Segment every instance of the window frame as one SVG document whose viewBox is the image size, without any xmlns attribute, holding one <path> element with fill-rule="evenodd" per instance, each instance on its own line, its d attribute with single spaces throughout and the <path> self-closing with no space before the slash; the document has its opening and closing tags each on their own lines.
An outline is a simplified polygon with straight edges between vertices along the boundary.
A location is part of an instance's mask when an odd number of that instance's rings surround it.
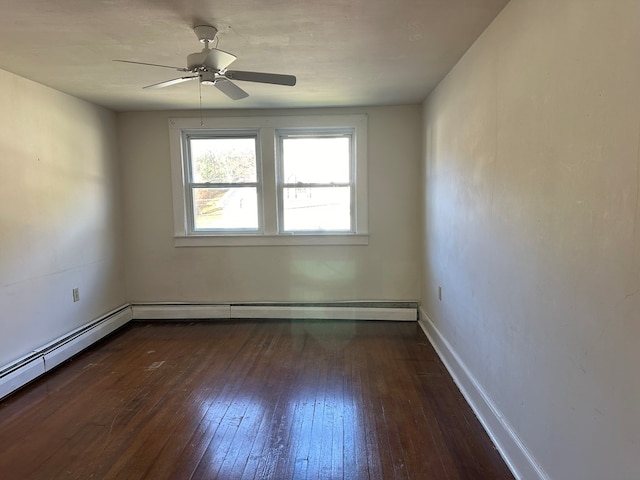
<svg viewBox="0 0 640 480">
<path fill-rule="evenodd" d="M 185 208 L 187 212 L 186 220 L 187 224 L 186 229 L 189 235 L 225 235 L 260 234 L 263 230 L 263 205 L 261 165 L 260 142 L 260 132 L 255 129 L 183 129 L 181 143 L 183 149 L 182 156 L 185 174 Z M 197 183 L 193 181 L 193 164 L 191 154 L 190 139 L 216 139 L 214 138 L 227 139 L 236 138 L 253 139 L 255 143 L 256 167 L 256 182 L 237 182 L 227 183 L 217 182 Z M 248 188 L 252 186 L 256 188 L 257 200 L 257 228 L 236 228 L 196 229 L 194 214 L 194 188 Z"/>
<path fill-rule="evenodd" d="M 244 117 L 240 116 L 182 117 L 169 119 L 169 137 L 172 185 L 174 245 L 178 247 L 226 246 L 299 245 L 368 245 L 369 238 L 368 225 L 367 130 L 367 114 L 309 115 L 281 115 Z M 278 187 L 277 131 L 336 131 L 353 130 L 352 145 L 353 178 L 352 205 L 352 231 L 302 231 L 282 232 L 280 226 L 280 201 Z M 257 132 L 256 162 L 258 187 L 258 218 L 260 229 L 244 231 L 232 230 L 192 230 L 188 214 L 193 205 L 188 196 L 188 153 L 185 149 L 184 131 L 195 135 L 205 132 Z"/>
<path fill-rule="evenodd" d="M 357 233 L 356 176 L 355 128 L 351 127 L 335 128 L 314 128 L 304 127 L 300 128 L 277 129 L 275 133 L 276 137 L 276 155 L 278 226 L 278 230 L 281 235 L 308 235 L 317 234 L 321 235 L 338 234 L 347 235 Z M 289 183 L 284 180 L 284 139 L 291 138 L 344 138 L 349 137 L 349 182 L 327 183 L 319 182 L 315 183 L 305 182 Z M 284 224 L 284 188 L 306 188 L 335 187 L 337 186 L 349 187 L 350 205 L 350 225 L 349 230 L 286 230 Z"/>
</svg>

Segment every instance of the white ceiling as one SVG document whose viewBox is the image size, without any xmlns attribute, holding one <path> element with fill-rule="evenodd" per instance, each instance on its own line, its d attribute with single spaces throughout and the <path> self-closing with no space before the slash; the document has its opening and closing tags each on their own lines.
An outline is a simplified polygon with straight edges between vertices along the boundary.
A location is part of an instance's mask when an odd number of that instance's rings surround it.
<svg viewBox="0 0 640 480">
<path fill-rule="evenodd" d="M 122 59 L 184 67 L 187 54 L 199 51 L 202 47 L 192 30 L 194 24 L 212 24 L 220 30 L 218 47 L 238 56 L 231 69 L 291 74 L 297 76 L 298 84 L 294 87 L 238 82 L 250 95 L 247 99 L 232 101 L 214 88 L 202 87 L 202 107 L 207 108 L 247 108 L 341 106 L 405 104 L 421 102 L 503 8 L 509 0 L 0 0 L 0 68 L 89 101 L 118 111 L 198 108 L 200 100 L 198 82 L 189 82 L 160 89 L 142 90 L 142 86 L 178 77 L 181 73 L 169 69 L 113 62 Z"/>
</svg>

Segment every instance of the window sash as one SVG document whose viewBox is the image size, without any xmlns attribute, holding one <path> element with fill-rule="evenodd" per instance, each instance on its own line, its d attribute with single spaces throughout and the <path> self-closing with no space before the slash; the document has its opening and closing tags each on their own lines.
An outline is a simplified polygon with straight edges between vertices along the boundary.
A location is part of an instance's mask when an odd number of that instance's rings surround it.
<svg viewBox="0 0 640 480">
<path fill-rule="evenodd" d="M 354 137 L 355 133 L 354 128 L 294 128 L 276 130 L 276 156 L 278 232 L 282 234 L 294 234 L 298 233 L 309 234 L 329 234 L 333 233 L 350 234 L 356 233 L 357 229 L 356 218 L 357 213 L 356 196 L 356 176 L 355 168 L 356 162 Z M 349 182 L 287 182 L 284 178 L 285 171 L 284 160 L 284 140 L 289 139 L 304 139 L 349 138 L 348 153 Z M 329 188 L 331 187 L 349 187 L 350 191 L 349 214 L 350 220 L 348 229 L 286 229 L 285 224 L 285 204 L 284 191 L 289 188 Z"/>
<path fill-rule="evenodd" d="M 329 233 L 344 234 L 353 233 L 353 215 L 352 194 L 350 184 L 342 187 L 329 186 L 307 187 L 301 188 L 296 186 L 283 189 L 282 202 L 283 213 L 288 212 L 288 216 L 282 215 L 282 233 L 287 234 L 311 233 L 318 234 Z M 296 200 L 291 201 L 289 190 L 294 191 L 296 195 L 300 189 L 303 203 L 305 198 L 309 199 L 313 198 L 314 193 L 329 203 L 311 203 L 296 208 Z M 318 214 L 323 218 L 322 223 L 317 224 Z M 345 192 L 347 197 L 346 208 L 343 202 Z M 296 215 L 298 209 L 306 211 Z M 309 226 L 318 224 L 318 228 Z M 333 190 L 327 197 L 327 193 Z M 287 225 L 297 225 L 292 227 Z M 330 203 L 332 199 L 334 203 Z"/>
<path fill-rule="evenodd" d="M 218 234 L 251 233 L 259 233 L 263 232 L 262 217 L 263 199 L 262 195 L 260 141 L 260 132 L 254 129 L 246 130 L 200 129 L 198 130 L 184 130 L 182 134 L 183 154 L 183 167 L 185 171 L 185 193 L 188 234 L 194 234 L 213 233 Z M 250 139 L 254 140 L 255 164 L 255 182 L 194 182 L 194 164 L 191 149 L 191 140 L 205 140 L 207 139 Z M 199 189 L 208 189 L 256 188 L 257 227 L 205 228 L 197 228 L 195 215 L 196 205 L 194 192 Z"/>
<path fill-rule="evenodd" d="M 195 184 L 199 186 L 192 187 L 189 192 L 190 194 L 191 207 L 190 209 L 193 220 L 193 232 L 201 233 L 212 232 L 219 233 L 234 232 L 258 232 L 260 227 L 259 219 L 260 217 L 258 208 L 259 202 L 258 195 L 257 184 L 223 184 L 222 188 L 211 184 Z M 218 227 L 212 226 L 207 227 L 203 226 L 198 226 L 196 211 L 198 207 L 194 193 L 199 190 L 254 190 L 248 194 L 255 193 L 255 203 L 250 203 L 251 211 L 246 212 L 244 216 L 252 220 L 255 212 L 255 227 L 246 224 L 242 225 L 225 227 L 223 226 Z M 223 214 L 217 223 L 225 223 Z M 218 206 L 215 201 L 211 207 Z M 210 222 L 216 223 L 212 218 Z"/>
</svg>

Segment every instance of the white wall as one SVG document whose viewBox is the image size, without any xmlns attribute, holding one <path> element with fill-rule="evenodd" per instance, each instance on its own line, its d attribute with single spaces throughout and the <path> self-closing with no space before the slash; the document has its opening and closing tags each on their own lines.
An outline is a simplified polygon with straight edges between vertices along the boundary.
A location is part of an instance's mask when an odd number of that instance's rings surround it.
<svg viewBox="0 0 640 480">
<path fill-rule="evenodd" d="M 423 286 L 421 297 L 424 311 L 551 479 L 630 480 L 640 478 L 640 203 L 640 2 L 636 0 L 513 0 L 425 102 Z M 437 286 L 442 285 L 442 301 L 437 298 Z"/>
<path fill-rule="evenodd" d="M 124 277 L 115 139 L 115 114 L 4 71 L 0 72 L 0 212 L 0 367 L 124 303 Z M 80 302 L 72 302 L 73 287 L 80 288 Z"/>
<path fill-rule="evenodd" d="M 314 112 L 329 113 L 368 113 L 369 232 L 369 246 L 284 247 L 174 247 L 173 236 L 168 117 L 197 116 L 199 112 L 162 112 L 126 113 L 118 115 L 119 140 L 125 180 L 127 267 L 127 291 L 132 302 L 338 301 L 343 300 L 417 300 L 419 293 L 419 265 L 415 262 L 419 243 L 417 239 L 419 169 L 422 129 L 421 106 L 415 106 L 332 110 L 320 110 L 205 112 L 205 115 L 265 115 L 283 113 L 297 114 Z"/>
</svg>

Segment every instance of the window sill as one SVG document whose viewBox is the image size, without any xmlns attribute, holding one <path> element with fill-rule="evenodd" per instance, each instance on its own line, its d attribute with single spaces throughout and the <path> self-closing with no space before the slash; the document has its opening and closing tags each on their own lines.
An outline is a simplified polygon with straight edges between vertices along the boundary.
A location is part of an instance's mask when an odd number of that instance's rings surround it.
<svg viewBox="0 0 640 480">
<path fill-rule="evenodd" d="M 333 246 L 368 245 L 369 241 L 369 234 L 337 234 L 315 235 L 296 234 L 294 235 L 220 235 L 214 236 L 210 235 L 174 236 L 174 245 L 177 247 L 198 247 L 221 246 L 323 246 Z"/>
</svg>

